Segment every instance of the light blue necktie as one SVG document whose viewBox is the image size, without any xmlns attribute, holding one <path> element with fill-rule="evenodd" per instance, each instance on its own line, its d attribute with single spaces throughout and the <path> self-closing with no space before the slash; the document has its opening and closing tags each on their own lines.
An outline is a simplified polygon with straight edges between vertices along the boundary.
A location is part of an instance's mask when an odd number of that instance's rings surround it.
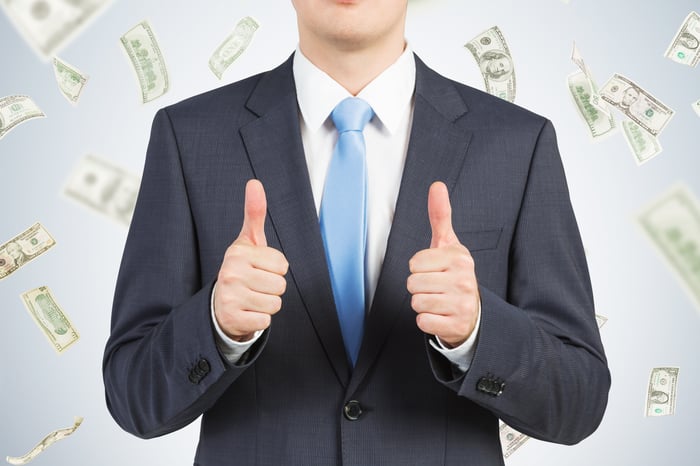
<svg viewBox="0 0 700 466">
<path fill-rule="evenodd" d="M 320 211 L 320 226 L 323 237 L 337 311 L 346 350 L 354 367 L 362 340 L 365 309 L 365 265 L 366 231 L 366 199 L 367 193 L 365 145 L 362 130 L 375 114 L 368 103 L 359 98 L 349 97 L 340 102 L 330 115 L 339 133 L 326 178 Z"/>
</svg>

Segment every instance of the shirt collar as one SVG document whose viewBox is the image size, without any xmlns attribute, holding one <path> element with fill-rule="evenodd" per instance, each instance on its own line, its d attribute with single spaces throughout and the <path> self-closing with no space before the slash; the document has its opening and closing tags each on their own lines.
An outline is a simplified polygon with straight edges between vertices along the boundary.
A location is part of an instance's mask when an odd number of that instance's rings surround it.
<svg viewBox="0 0 700 466">
<path fill-rule="evenodd" d="M 390 133 L 395 133 L 411 101 L 415 85 L 415 58 L 408 44 L 399 58 L 366 86 L 357 96 L 368 102 L 377 117 Z M 352 96 L 349 92 L 327 74 L 308 60 L 297 46 L 293 61 L 293 72 L 300 111 L 306 125 L 315 132 L 321 127 L 337 104 L 345 98 Z"/>
</svg>

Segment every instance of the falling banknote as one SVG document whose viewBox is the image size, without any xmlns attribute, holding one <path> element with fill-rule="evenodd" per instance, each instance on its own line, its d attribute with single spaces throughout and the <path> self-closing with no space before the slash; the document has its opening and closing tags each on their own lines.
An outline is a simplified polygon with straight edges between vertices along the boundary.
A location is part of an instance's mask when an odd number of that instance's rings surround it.
<svg viewBox="0 0 700 466">
<path fill-rule="evenodd" d="M 43 118 L 46 116 L 31 99 L 30 97 L 21 95 L 14 95 L 0 98 L 0 139 L 1 139 L 20 124 L 35 118 Z"/>
<path fill-rule="evenodd" d="M 700 99 L 692 104 L 692 106 L 697 115 L 700 116 Z"/>
<path fill-rule="evenodd" d="M 657 137 L 669 122 L 674 113 L 671 109 L 635 83 L 622 75 L 615 74 L 603 87 L 600 92 L 602 99 L 618 109 L 624 114 L 653 136 Z"/>
<path fill-rule="evenodd" d="M 128 226 L 131 221 L 140 184 L 139 177 L 107 161 L 92 155 L 87 155 L 81 160 L 76 168 L 72 173 L 64 189 L 64 194 L 80 203 L 121 223 Z"/>
<path fill-rule="evenodd" d="M 164 59 L 152 29 L 147 21 L 142 21 L 126 33 L 120 40 L 130 60 L 140 85 L 142 103 L 147 103 L 165 94 L 169 88 L 169 79 Z"/>
<path fill-rule="evenodd" d="M 608 318 L 602 315 L 598 314 L 595 315 L 597 325 L 599 329 L 603 327 L 608 320 Z"/>
<path fill-rule="evenodd" d="M 605 103 L 599 97 L 598 88 L 589 69 L 585 63 L 575 43 L 574 46 L 571 59 L 581 70 L 572 74 L 567 79 L 570 92 L 579 113 L 588 127 L 591 137 L 595 140 L 613 133 L 616 131 L 615 119 Z"/>
<path fill-rule="evenodd" d="M 662 147 L 657 138 L 651 135 L 634 122 L 630 120 L 625 120 L 622 124 L 626 140 L 633 154 L 638 165 L 641 165 L 662 152 Z"/>
<path fill-rule="evenodd" d="M 660 367 L 652 369 L 648 386 L 645 407 L 645 417 L 654 417 L 671 415 L 675 414 L 676 395 L 679 371 L 679 367 Z"/>
<path fill-rule="evenodd" d="M 55 76 L 61 92 L 71 104 L 77 104 L 83 89 L 87 81 L 88 77 L 81 72 L 76 68 L 70 65 L 56 57 L 54 57 L 53 62 Z"/>
<path fill-rule="evenodd" d="M 102 10 L 111 0 L 0 0 L 0 4 L 9 18 L 25 39 L 43 59 L 48 59 L 55 54 L 74 37 L 78 34 L 80 30 Z"/>
<path fill-rule="evenodd" d="M 40 223 L 36 223 L 35 225 L 0 246 L 0 281 L 13 273 L 18 269 L 41 255 L 56 244 L 55 241 L 44 227 Z"/>
<path fill-rule="evenodd" d="M 512 58 L 504 37 L 498 27 L 494 26 L 471 40 L 465 47 L 470 50 L 476 60 L 484 79 L 487 92 L 503 99 L 514 102 L 516 94 L 516 87 L 515 72 Z"/>
<path fill-rule="evenodd" d="M 666 51 L 665 56 L 670 59 L 678 63 L 694 67 L 700 62 L 700 15 L 693 11 L 687 17 Z"/>
<path fill-rule="evenodd" d="M 79 335 L 75 328 L 55 299 L 48 287 L 44 286 L 26 292 L 21 295 L 22 301 L 36 324 L 42 331 L 51 345 L 59 354 L 78 341 Z"/>
<path fill-rule="evenodd" d="M 20 457 L 6 457 L 6 461 L 13 465 L 23 465 L 28 463 L 37 457 L 41 453 L 57 441 L 62 440 L 72 435 L 83 422 L 83 417 L 75 417 L 74 424 L 72 427 L 57 430 L 50 433 L 44 438 L 28 453 Z"/>
<path fill-rule="evenodd" d="M 641 213 L 638 218 L 638 222 L 651 240 L 681 279 L 700 309 L 700 203 L 684 185 L 677 185 Z"/>
<path fill-rule="evenodd" d="M 514 429 L 501 421 L 499 427 L 499 431 L 501 444 L 504 458 L 508 458 L 519 448 L 530 439 L 530 437 Z"/>
<path fill-rule="evenodd" d="M 246 49 L 249 45 L 259 25 L 253 17 L 245 17 L 239 21 L 234 30 L 230 35 L 216 50 L 209 61 L 209 67 L 214 74 L 220 79 L 225 71 Z"/>
</svg>

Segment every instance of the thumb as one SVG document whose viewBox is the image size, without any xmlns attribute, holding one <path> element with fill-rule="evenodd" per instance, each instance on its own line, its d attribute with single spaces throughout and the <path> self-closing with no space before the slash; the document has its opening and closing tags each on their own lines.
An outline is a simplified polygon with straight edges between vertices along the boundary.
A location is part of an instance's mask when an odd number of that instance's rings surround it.
<svg viewBox="0 0 700 466">
<path fill-rule="evenodd" d="M 432 231 L 431 248 L 436 248 L 453 244 L 460 243 L 453 229 L 451 219 L 451 208 L 448 191 L 444 183 L 439 181 L 433 183 L 430 187 L 428 195 L 428 213 Z"/>
<path fill-rule="evenodd" d="M 262 183 L 258 180 L 252 179 L 247 182 L 245 190 L 244 213 L 244 219 L 242 228 L 240 233 L 238 239 L 245 239 L 258 246 L 267 246 L 264 228 L 267 206 L 265 192 Z"/>
</svg>

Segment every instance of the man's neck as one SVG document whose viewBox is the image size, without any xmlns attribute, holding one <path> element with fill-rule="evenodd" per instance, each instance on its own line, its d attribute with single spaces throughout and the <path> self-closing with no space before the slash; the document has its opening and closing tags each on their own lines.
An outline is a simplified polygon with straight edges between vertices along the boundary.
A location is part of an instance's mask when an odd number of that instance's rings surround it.
<svg viewBox="0 0 700 466">
<path fill-rule="evenodd" d="M 388 40 L 384 43 L 377 44 L 369 48 L 350 48 L 340 49 L 336 47 L 328 46 L 312 41 L 305 41 L 300 37 L 300 50 L 313 64 L 326 73 L 355 97 L 363 88 L 390 66 L 400 57 L 404 50 L 406 45 L 404 40 Z"/>
</svg>

